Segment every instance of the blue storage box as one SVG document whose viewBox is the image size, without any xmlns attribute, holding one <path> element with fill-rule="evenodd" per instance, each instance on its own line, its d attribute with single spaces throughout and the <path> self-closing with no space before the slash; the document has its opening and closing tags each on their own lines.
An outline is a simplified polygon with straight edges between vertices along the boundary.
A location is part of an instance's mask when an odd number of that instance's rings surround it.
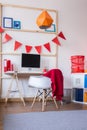
<svg viewBox="0 0 87 130">
<path fill-rule="evenodd" d="M 78 101 L 83 102 L 83 89 L 80 89 L 76 88 L 75 91 L 75 100 Z"/>
<path fill-rule="evenodd" d="M 84 77 L 84 88 L 87 88 L 87 74 L 85 74 Z"/>
</svg>

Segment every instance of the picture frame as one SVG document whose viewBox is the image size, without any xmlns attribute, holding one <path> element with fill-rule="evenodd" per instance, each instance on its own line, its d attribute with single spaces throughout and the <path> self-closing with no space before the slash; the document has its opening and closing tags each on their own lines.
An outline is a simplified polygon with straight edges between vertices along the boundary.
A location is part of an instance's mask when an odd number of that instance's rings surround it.
<svg viewBox="0 0 87 130">
<path fill-rule="evenodd" d="M 3 17 L 3 28 L 13 28 L 13 18 L 9 17 Z"/>
<path fill-rule="evenodd" d="M 14 21 L 13 24 L 13 28 L 16 29 L 21 29 L 21 21 Z"/>
<path fill-rule="evenodd" d="M 47 32 L 56 32 L 56 28 L 55 24 L 52 24 L 51 27 L 50 27 L 44 30 Z"/>
</svg>

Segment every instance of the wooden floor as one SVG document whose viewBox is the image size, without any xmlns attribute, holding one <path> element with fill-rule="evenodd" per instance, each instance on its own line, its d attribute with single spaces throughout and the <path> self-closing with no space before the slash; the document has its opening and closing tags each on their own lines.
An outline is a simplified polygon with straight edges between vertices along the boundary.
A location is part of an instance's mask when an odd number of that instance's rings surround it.
<svg viewBox="0 0 87 130">
<path fill-rule="evenodd" d="M 31 102 L 26 102 L 26 104 L 25 108 L 21 102 L 8 102 L 7 106 L 6 107 L 4 103 L 0 103 L 0 130 L 3 130 L 3 116 L 6 114 L 18 113 L 33 112 L 41 112 L 41 102 L 36 102 L 32 110 L 31 108 L 30 105 L 31 107 Z M 48 103 L 47 101 L 47 105 L 45 111 L 58 111 L 73 110 L 87 110 L 87 105 L 80 104 L 76 103 L 65 103 L 62 105 L 60 105 L 59 101 L 58 103 L 59 109 L 56 109 L 55 105 L 54 105 L 53 101 L 49 101 Z"/>
</svg>

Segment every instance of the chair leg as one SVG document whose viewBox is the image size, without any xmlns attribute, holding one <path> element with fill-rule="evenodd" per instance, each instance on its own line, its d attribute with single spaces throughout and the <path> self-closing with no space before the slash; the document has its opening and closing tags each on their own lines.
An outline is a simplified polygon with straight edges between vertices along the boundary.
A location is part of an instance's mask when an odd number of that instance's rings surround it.
<svg viewBox="0 0 87 130">
<path fill-rule="evenodd" d="M 54 97 L 52 98 L 55 104 L 57 109 L 58 109 L 58 106 L 56 101 L 56 97 Z M 51 92 L 52 94 L 52 90 L 49 90 L 48 94 L 46 96 L 50 95 Z M 51 95 L 51 97 L 52 97 L 52 96 Z"/>
<path fill-rule="evenodd" d="M 31 106 L 31 108 L 32 108 L 36 100 L 39 90 L 38 90 L 35 97 L 34 96 L 33 102 Z"/>
<path fill-rule="evenodd" d="M 46 110 L 45 109 L 45 96 L 46 92 L 45 91 L 47 90 L 43 89 L 43 93 L 42 102 L 42 111 Z"/>
<path fill-rule="evenodd" d="M 57 109 L 58 109 L 58 107 L 55 97 L 53 97 L 53 100 L 55 104 Z"/>
</svg>

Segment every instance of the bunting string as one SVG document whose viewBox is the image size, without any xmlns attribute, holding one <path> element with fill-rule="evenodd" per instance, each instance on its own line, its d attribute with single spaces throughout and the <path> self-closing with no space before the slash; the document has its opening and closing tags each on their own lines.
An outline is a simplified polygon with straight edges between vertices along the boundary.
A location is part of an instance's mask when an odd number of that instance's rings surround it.
<svg viewBox="0 0 87 130">
<path fill-rule="evenodd" d="M 42 47 L 46 47 L 44 48 L 47 49 L 50 53 L 51 51 L 51 47 L 50 42 L 46 42 L 48 43 L 44 43 L 43 45 L 33 46 L 29 45 L 25 45 L 25 49 L 26 53 L 30 53 L 33 48 L 34 47 L 38 54 L 41 54 L 42 52 Z M 67 39 L 65 37 L 63 33 L 64 32 L 60 32 L 57 36 L 52 39 L 52 42 L 57 45 L 61 46 L 61 44 L 58 38 L 59 37 L 65 40 Z M 6 43 L 11 40 L 13 39 L 11 35 L 10 37 L 10 35 L 6 33 L 4 36 L 3 40 L 2 38 L 2 43 Z M 15 40 L 14 45 L 14 51 L 18 50 L 23 44 L 20 42 Z M 0 28 L 0 33 L 4 33 L 5 32 L 3 28 L 1 26 Z"/>
</svg>

